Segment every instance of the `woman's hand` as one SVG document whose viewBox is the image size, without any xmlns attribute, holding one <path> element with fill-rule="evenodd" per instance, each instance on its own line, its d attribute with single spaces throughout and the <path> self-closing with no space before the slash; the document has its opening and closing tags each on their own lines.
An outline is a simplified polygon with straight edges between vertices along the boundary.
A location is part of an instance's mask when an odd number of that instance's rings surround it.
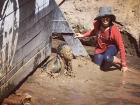
<svg viewBox="0 0 140 105">
<path fill-rule="evenodd" d="M 77 38 L 84 37 L 84 35 L 80 33 L 76 33 L 74 38 Z"/>
<path fill-rule="evenodd" d="M 128 67 L 123 67 L 122 66 L 121 71 L 124 72 L 128 71 Z"/>
</svg>

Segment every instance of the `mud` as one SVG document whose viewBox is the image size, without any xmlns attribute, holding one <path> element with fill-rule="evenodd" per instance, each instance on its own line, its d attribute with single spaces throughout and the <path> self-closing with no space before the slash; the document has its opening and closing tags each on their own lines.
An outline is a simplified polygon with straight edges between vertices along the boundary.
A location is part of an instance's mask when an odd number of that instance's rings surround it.
<svg viewBox="0 0 140 105">
<path fill-rule="evenodd" d="M 105 71 L 100 70 L 91 60 L 81 57 L 72 60 L 72 69 L 74 73 L 75 77 L 67 76 L 60 74 L 56 75 L 55 78 L 50 78 L 46 72 L 42 68 L 38 68 L 14 93 L 4 100 L 4 102 L 15 102 L 14 104 L 8 103 L 6 105 L 23 105 L 20 100 L 22 100 L 23 96 L 27 93 L 31 97 L 30 101 L 32 105 L 140 105 L 140 81 L 139 77 L 140 73 L 140 59 L 136 56 L 127 56 L 127 60 L 130 71 L 123 73 L 117 68 L 113 67 L 110 70 L 108 69 Z M 82 32 L 92 27 L 92 21 L 95 17 L 97 13 L 98 8 L 107 2 L 102 0 L 98 0 L 87 2 L 90 0 L 67 0 L 61 7 L 67 19 L 75 30 L 75 32 Z M 139 38 L 139 15 L 138 11 L 139 9 L 138 0 L 133 3 L 130 2 L 133 0 L 129 0 L 126 7 L 126 1 L 119 2 L 120 0 L 115 1 L 109 0 L 108 4 L 110 4 L 114 7 L 114 11 L 117 16 L 117 20 L 123 24 L 125 29 L 130 33 L 137 39 Z M 92 58 L 94 47 L 88 46 L 92 42 L 86 42 L 85 47 Z M 127 53 L 130 52 L 130 55 L 137 55 L 135 51 L 133 50 L 135 46 L 131 41 L 127 41 L 132 44 L 127 43 L 128 47 L 132 45 L 132 49 L 128 49 Z M 61 41 L 57 40 L 53 40 L 53 45 L 52 52 L 53 52 L 52 56 L 55 56 L 56 49 L 55 48 Z M 134 12 L 132 7 L 136 7 Z M 137 17 L 133 16 L 133 11 L 136 16 Z M 128 11 L 131 11 L 128 15 Z M 133 21 L 135 17 L 135 21 Z M 128 39 L 130 38 L 126 38 L 126 40 Z M 57 0 L 60 1 L 62 0 Z"/>
<path fill-rule="evenodd" d="M 75 77 L 66 76 L 62 74 L 58 75 L 54 78 L 50 78 L 45 71 L 42 70 L 42 68 L 38 68 L 22 85 L 15 93 L 18 94 L 28 94 L 33 97 L 32 98 L 32 103 L 34 103 L 34 105 L 140 105 L 140 81 L 139 77 L 140 73 L 140 59 L 130 56 L 128 56 L 128 62 L 129 68 L 131 71 L 123 73 L 117 68 L 114 67 L 110 70 L 103 71 L 98 68 L 91 60 L 81 57 L 72 60 L 72 68 L 75 75 Z M 88 50 L 92 52 L 91 47 L 87 46 L 86 47 Z M 52 56 L 56 55 L 54 53 Z"/>
</svg>

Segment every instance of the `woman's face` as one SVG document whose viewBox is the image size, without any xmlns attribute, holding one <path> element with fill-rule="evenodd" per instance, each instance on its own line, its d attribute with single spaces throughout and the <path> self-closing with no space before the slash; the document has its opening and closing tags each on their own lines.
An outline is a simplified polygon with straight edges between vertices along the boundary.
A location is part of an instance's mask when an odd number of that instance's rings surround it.
<svg viewBox="0 0 140 105">
<path fill-rule="evenodd" d="M 106 17 L 102 17 L 101 20 L 102 24 L 104 27 L 108 27 L 110 23 L 111 19 L 109 16 L 104 16 Z"/>
</svg>

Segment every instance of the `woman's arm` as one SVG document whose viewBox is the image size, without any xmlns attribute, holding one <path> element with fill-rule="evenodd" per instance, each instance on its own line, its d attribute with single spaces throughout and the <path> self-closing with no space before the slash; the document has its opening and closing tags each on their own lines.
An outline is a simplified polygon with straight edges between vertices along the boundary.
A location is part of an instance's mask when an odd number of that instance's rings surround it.
<svg viewBox="0 0 140 105">
<path fill-rule="evenodd" d="M 85 33 L 84 34 L 78 33 L 75 34 L 75 38 L 82 37 L 88 37 L 93 35 L 94 29 L 89 31 L 88 31 Z"/>
<path fill-rule="evenodd" d="M 93 23 L 94 29 L 90 30 L 83 34 L 79 33 L 78 34 L 77 32 L 75 37 L 87 37 L 96 35 L 96 32 L 99 26 L 99 22 L 97 21 L 93 21 Z"/>
<path fill-rule="evenodd" d="M 119 48 L 121 61 L 122 67 L 127 67 L 126 60 L 126 56 L 124 44 L 121 33 L 120 32 L 119 30 L 115 25 L 112 31 L 114 31 L 112 33 L 114 36 L 114 38 L 118 47 Z"/>
</svg>

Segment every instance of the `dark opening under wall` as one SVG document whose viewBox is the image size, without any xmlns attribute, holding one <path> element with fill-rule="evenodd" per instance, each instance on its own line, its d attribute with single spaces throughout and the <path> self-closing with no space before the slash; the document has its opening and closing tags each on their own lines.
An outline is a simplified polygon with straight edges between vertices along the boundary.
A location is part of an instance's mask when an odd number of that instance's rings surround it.
<svg viewBox="0 0 140 105">
<path fill-rule="evenodd" d="M 136 40 L 133 36 L 132 38 L 132 35 L 126 31 L 122 31 L 122 35 L 124 40 L 124 44 L 126 49 L 126 53 L 129 55 L 136 56 L 140 57 L 140 44 L 139 46 L 140 42 L 140 38 L 139 37 L 139 42 L 137 41 Z"/>
</svg>

